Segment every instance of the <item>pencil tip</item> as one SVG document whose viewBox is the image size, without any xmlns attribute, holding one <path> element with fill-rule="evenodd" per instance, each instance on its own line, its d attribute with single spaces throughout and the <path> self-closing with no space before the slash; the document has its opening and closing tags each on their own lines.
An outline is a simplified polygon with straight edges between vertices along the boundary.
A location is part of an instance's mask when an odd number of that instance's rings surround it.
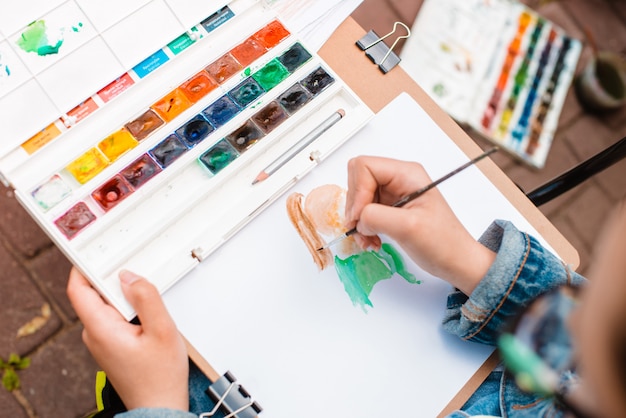
<svg viewBox="0 0 626 418">
<path fill-rule="evenodd" d="M 261 171 L 253 181 L 252 184 L 253 185 L 262 181 L 263 181 L 269 177 L 269 176 L 265 171 Z"/>
</svg>

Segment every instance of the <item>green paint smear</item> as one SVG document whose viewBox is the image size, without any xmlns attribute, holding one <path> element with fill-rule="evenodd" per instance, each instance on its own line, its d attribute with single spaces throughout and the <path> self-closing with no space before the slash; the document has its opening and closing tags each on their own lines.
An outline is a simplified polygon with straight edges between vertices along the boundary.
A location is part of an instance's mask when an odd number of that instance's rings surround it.
<svg viewBox="0 0 626 418">
<path fill-rule="evenodd" d="M 23 51 L 36 53 L 40 56 L 44 56 L 58 53 L 59 49 L 63 43 L 63 39 L 61 39 L 54 45 L 50 45 L 49 43 L 45 21 L 41 20 L 31 23 L 21 35 L 21 37 L 17 40 L 17 44 Z"/>
<path fill-rule="evenodd" d="M 337 256 L 334 258 L 336 270 L 346 292 L 349 296 L 354 306 L 359 306 L 366 312 L 366 305 L 372 307 L 373 306 L 369 296 L 375 284 L 382 280 L 389 279 L 396 273 L 403 277 L 408 283 L 417 284 L 421 283 L 415 276 L 406 270 L 401 254 L 388 243 L 384 243 L 381 247 L 381 251 L 365 251 L 351 256 L 345 259 L 341 259 Z"/>
</svg>

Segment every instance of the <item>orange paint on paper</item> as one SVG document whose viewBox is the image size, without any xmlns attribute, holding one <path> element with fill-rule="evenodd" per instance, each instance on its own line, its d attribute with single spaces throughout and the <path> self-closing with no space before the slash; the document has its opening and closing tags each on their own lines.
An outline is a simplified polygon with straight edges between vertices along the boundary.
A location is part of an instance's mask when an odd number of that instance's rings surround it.
<svg viewBox="0 0 626 418">
<path fill-rule="evenodd" d="M 92 148 L 75 160 L 66 167 L 67 171 L 73 175 L 79 183 L 84 184 L 99 173 L 108 166 L 109 162 L 105 156 L 96 148 Z"/>
<path fill-rule="evenodd" d="M 157 112 L 165 122 L 169 122 L 193 104 L 182 91 L 177 88 L 150 107 Z"/>
<path fill-rule="evenodd" d="M 68 112 L 68 116 L 72 117 L 74 119 L 72 125 L 64 121 L 64 125 L 69 128 L 74 124 L 79 122 L 94 112 L 99 108 L 95 101 L 91 98 L 87 99 L 87 100 Z"/>
<path fill-rule="evenodd" d="M 53 123 L 48 126 L 25 142 L 21 146 L 30 156 L 40 149 L 45 145 L 60 135 L 61 133 L 60 129 Z"/>
<path fill-rule="evenodd" d="M 107 137 L 98 144 L 98 147 L 107 158 L 110 161 L 114 161 L 127 151 L 135 147 L 138 143 L 126 129 L 121 129 Z"/>
<path fill-rule="evenodd" d="M 186 82 L 181 85 L 180 89 L 193 104 L 197 102 L 217 87 L 217 83 L 211 79 L 205 71 L 200 72 Z"/>
</svg>

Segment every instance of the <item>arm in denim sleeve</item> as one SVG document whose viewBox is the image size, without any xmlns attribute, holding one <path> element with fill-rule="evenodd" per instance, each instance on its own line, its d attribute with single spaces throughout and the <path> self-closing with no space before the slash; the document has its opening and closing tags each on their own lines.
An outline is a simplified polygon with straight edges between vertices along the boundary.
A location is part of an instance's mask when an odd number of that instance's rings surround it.
<svg viewBox="0 0 626 418">
<path fill-rule="evenodd" d="M 446 330 L 464 339 L 493 345 L 505 325 L 518 314 L 521 309 L 538 296 L 553 288 L 563 284 L 581 284 L 586 280 L 573 271 L 531 236 L 516 229 L 512 222 L 496 220 L 485 232 L 479 241 L 484 245 L 497 253 L 496 259 L 486 274 L 469 297 L 457 290 L 448 296 L 447 309 L 442 323 Z"/>
<path fill-rule="evenodd" d="M 179 410 L 175 410 L 166 408 L 139 408 L 133 410 L 115 415 L 115 418 L 199 418 L 196 414 Z"/>
</svg>

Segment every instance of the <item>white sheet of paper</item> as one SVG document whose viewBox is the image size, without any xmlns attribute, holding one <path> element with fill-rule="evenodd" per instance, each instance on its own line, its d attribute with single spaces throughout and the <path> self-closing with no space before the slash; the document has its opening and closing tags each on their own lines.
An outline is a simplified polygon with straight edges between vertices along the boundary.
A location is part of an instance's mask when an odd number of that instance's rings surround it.
<svg viewBox="0 0 626 418">
<path fill-rule="evenodd" d="M 366 313 L 352 305 L 333 267 L 319 272 L 305 246 L 288 219 L 285 208 L 286 195 L 296 191 L 306 194 L 316 186 L 332 183 L 346 185 L 346 164 L 350 157 L 365 154 L 420 161 L 434 179 L 469 160 L 409 95 L 403 94 L 386 107 L 363 129 L 192 272 L 165 294 L 166 303 L 182 332 L 207 361 L 220 373 L 230 370 L 271 417 L 367 417 L 420 415 L 433 417 L 442 410 L 492 352 L 492 348 L 460 340 L 442 330 L 441 321 L 450 285 L 425 273 L 404 256 L 407 267 L 423 284 L 411 285 L 398 276 L 378 283 L 369 296 L 374 306 Z M 527 222 L 476 167 L 471 167 L 439 187 L 464 224 L 477 237 L 496 218 L 510 219 L 519 227 L 537 235 Z"/>
</svg>

